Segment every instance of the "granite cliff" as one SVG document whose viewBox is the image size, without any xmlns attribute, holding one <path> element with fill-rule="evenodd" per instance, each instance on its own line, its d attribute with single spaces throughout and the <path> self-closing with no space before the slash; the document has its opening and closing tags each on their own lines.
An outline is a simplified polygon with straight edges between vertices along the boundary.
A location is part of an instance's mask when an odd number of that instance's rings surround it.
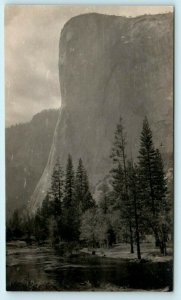
<svg viewBox="0 0 181 300">
<path fill-rule="evenodd" d="M 172 154 L 173 150 L 172 132 L 173 114 L 173 15 L 169 13 L 160 15 L 146 15 L 134 18 L 93 14 L 80 15 L 67 22 L 61 33 L 59 48 L 59 69 L 62 104 L 47 164 L 32 196 L 29 207 L 31 211 L 36 211 L 37 207 L 41 205 L 43 199 L 49 187 L 52 171 L 56 158 L 59 157 L 63 166 L 66 161 L 69 152 L 75 162 L 81 156 L 89 174 L 91 185 L 95 186 L 109 171 L 111 165 L 110 154 L 114 130 L 121 114 L 124 121 L 128 142 L 127 151 L 128 157 L 132 151 L 133 158 L 137 156 L 139 145 L 139 137 L 144 116 L 147 115 L 154 137 L 154 141 L 157 147 L 162 146 L 162 151 L 166 158 Z"/>
</svg>

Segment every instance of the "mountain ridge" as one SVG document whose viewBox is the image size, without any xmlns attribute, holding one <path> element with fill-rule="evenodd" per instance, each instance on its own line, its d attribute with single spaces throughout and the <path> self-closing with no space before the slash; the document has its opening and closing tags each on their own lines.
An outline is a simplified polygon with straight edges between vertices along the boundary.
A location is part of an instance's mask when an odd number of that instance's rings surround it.
<svg viewBox="0 0 181 300">
<path fill-rule="evenodd" d="M 26 208 L 29 199 L 35 188 L 37 183 L 41 176 L 47 160 L 49 153 L 55 126 L 56 124 L 56 118 L 58 118 L 59 110 L 49 109 L 51 110 L 45 110 L 33 116 L 31 121 L 25 123 L 13 125 L 7 128 L 6 129 L 5 141 L 6 147 L 6 204 L 7 216 L 11 214 L 14 209 L 22 209 Z"/>
</svg>

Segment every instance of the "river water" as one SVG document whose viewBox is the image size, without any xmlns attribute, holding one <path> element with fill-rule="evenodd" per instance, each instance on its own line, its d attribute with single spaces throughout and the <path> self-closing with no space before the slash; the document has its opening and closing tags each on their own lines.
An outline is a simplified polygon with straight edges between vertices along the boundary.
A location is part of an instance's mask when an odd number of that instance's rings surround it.
<svg viewBox="0 0 181 300">
<path fill-rule="evenodd" d="M 29 246 L 23 245 L 19 247 L 12 243 L 7 244 L 7 290 L 26 290 L 30 289 L 34 290 L 33 286 L 29 288 L 17 284 L 21 282 L 26 282 L 40 286 L 35 290 L 71 290 L 119 290 L 123 289 L 134 290 L 138 289 L 143 290 L 156 290 L 161 289 L 172 290 L 172 262 L 141 262 L 118 259 L 114 259 L 89 255 L 81 255 L 69 258 L 62 257 L 57 251 L 49 247 L 45 247 Z"/>
</svg>

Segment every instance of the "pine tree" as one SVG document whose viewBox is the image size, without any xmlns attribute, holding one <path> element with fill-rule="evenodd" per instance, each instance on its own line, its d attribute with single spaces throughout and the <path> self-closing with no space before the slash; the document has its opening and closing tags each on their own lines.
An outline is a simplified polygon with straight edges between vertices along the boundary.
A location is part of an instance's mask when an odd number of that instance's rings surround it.
<svg viewBox="0 0 181 300">
<path fill-rule="evenodd" d="M 65 180 L 65 192 L 64 203 L 64 207 L 68 208 L 73 204 L 75 196 L 75 184 L 74 171 L 73 167 L 72 158 L 69 153 L 68 157 L 66 169 Z"/>
<path fill-rule="evenodd" d="M 129 161 L 128 164 L 128 174 L 129 192 L 129 196 L 133 211 L 133 216 L 135 233 L 135 237 L 137 249 L 137 255 L 138 259 L 141 259 L 140 238 L 141 232 L 141 220 L 142 208 L 142 204 L 140 200 L 139 189 L 139 171 L 137 166 L 132 164 L 134 163 L 131 161 Z"/>
<path fill-rule="evenodd" d="M 163 209 L 165 208 L 166 212 L 168 208 L 167 205 L 166 199 L 167 187 L 167 183 L 165 178 L 164 169 L 162 158 L 159 150 L 157 149 L 156 148 L 155 159 L 155 165 L 154 176 L 155 178 L 154 191 L 156 203 L 156 205 L 162 209 Z"/>
<path fill-rule="evenodd" d="M 82 211 L 84 212 L 88 209 L 95 207 L 95 202 L 92 196 L 90 190 L 88 177 L 87 172 L 84 168 L 83 173 L 83 189 L 84 193 L 82 205 Z"/>
<path fill-rule="evenodd" d="M 147 118 L 145 118 L 143 122 L 143 127 L 141 135 L 141 140 L 139 154 L 140 183 L 141 191 L 141 196 L 143 201 L 144 211 L 144 215 L 147 223 L 149 227 L 151 227 L 155 236 L 156 245 L 161 247 L 162 239 L 160 232 L 160 219 L 166 214 L 163 210 L 166 197 L 166 184 L 163 167 L 163 163 L 159 151 L 154 148 L 152 134 Z"/>
<path fill-rule="evenodd" d="M 63 171 L 60 165 L 59 160 L 57 160 L 56 164 L 55 164 L 52 176 L 51 183 L 51 194 L 53 199 L 54 213 L 55 216 L 60 216 L 61 212 L 61 205 L 63 197 L 64 185 L 64 180 L 63 175 L 64 177 Z"/>
<path fill-rule="evenodd" d="M 101 209 L 103 214 L 106 215 L 108 214 L 110 206 L 109 195 L 109 189 L 105 181 L 104 181 L 102 185 L 101 186 L 101 194 L 99 202 L 99 205 Z"/>
<path fill-rule="evenodd" d="M 111 170 L 112 178 L 113 195 L 113 199 L 114 201 L 112 204 L 112 208 L 117 209 L 121 209 L 121 204 L 123 196 L 124 186 L 124 173 L 121 165 L 120 162 L 119 162 L 117 166 L 116 166 Z"/>
<path fill-rule="evenodd" d="M 77 240 L 79 237 L 79 225 L 80 227 L 79 220 L 79 205 L 76 200 L 75 193 L 75 182 L 73 165 L 71 156 L 69 155 L 68 157 L 66 169 L 65 182 L 65 187 L 63 205 L 63 236 L 65 240 L 70 241 Z"/>
<path fill-rule="evenodd" d="M 79 161 L 76 174 L 75 181 L 75 190 L 77 201 L 79 205 L 79 210 L 82 211 L 82 206 L 84 193 L 83 180 L 83 174 L 84 170 L 82 160 L 80 157 Z"/>
<path fill-rule="evenodd" d="M 75 188 L 77 203 L 78 201 L 79 205 L 80 214 L 88 209 L 96 205 L 95 204 L 89 189 L 89 183 L 87 173 L 83 165 L 81 158 L 80 157 L 76 174 L 75 183 Z"/>
<path fill-rule="evenodd" d="M 52 214 L 53 216 L 54 212 L 52 205 L 52 197 L 51 192 L 48 192 L 44 200 L 43 201 L 41 209 L 41 213 L 45 219 L 48 219 Z"/>
<path fill-rule="evenodd" d="M 118 125 L 117 125 L 114 137 L 114 144 L 113 144 L 111 157 L 113 162 L 114 167 L 113 170 L 114 174 L 113 179 L 113 186 L 116 178 L 116 180 L 118 184 L 117 178 L 120 182 L 120 186 L 116 184 L 113 189 L 120 189 L 120 194 L 119 199 L 120 197 L 121 212 L 121 216 L 125 223 L 128 228 L 129 226 L 130 237 L 130 241 L 131 253 L 134 253 L 133 242 L 133 238 L 132 217 L 131 210 L 130 201 L 128 193 L 128 180 L 127 176 L 126 157 L 126 137 L 122 123 L 122 118 L 120 118 Z"/>
<path fill-rule="evenodd" d="M 157 219 L 159 231 L 160 250 L 162 254 L 166 255 L 166 244 L 168 236 L 170 222 L 169 217 L 170 207 L 167 196 L 167 183 L 164 172 L 164 168 L 162 158 L 160 153 L 158 149 L 156 149 L 155 166 L 155 183 L 154 187 L 155 191 L 155 202 L 157 207 L 158 213 Z"/>
<path fill-rule="evenodd" d="M 140 177 L 140 181 L 142 198 L 144 202 L 144 206 L 145 214 L 147 221 L 150 222 L 149 226 L 151 226 L 154 232 L 156 244 L 159 244 L 159 240 L 158 231 L 156 223 L 156 213 L 155 192 L 154 185 L 155 187 L 155 162 L 156 154 L 155 149 L 153 144 L 152 133 L 147 119 L 146 116 L 143 122 L 143 128 L 141 134 L 141 140 L 139 154 L 139 161 Z"/>
<path fill-rule="evenodd" d="M 51 180 L 51 188 L 48 197 L 50 200 L 46 203 L 44 203 L 45 208 L 46 210 L 46 205 L 49 206 L 50 211 L 49 216 L 50 218 L 50 214 L 53 216 L 56 230 L 54 230 L 54 235 L 57 235 L 56 237 L 54 236 L 54 241 L 59 241 L 62 237 L 62 204 L 64 192 L 64 173 L 61 166 L 60 165 L 59 160 L 57 160 L 53 170 L 53 172 Z"/>
</svg>

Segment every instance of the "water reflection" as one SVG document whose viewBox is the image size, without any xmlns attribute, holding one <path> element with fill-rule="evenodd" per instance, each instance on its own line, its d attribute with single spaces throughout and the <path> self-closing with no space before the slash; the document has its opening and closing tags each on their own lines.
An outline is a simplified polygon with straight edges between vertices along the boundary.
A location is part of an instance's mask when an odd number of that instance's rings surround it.
<svg viewBox="0 0 181 300">
<path fill-rule="evenodd" d="M 61 256 L 53 249 L 49 247 L 23 246 L 21 248 L 11 244 L 7 246 L 7 284 L 19 281 L 28 281 L 32 280 L 39 284 L 46 282 L 55 286 L 60 290 L 72 290 L 91 289 L 91 287 L 99 288 L 103 287 L 107 284 L 119 287 L 134 289 L 144 289 L 148 290 L 153 289 L 158 289 L 168 287 L 172 290 L 172 262 L 159 262 L 155 263 L 149 262 L 138 263 L 137 261 L 131 262 L 129 260 L 113 259 L 86 255 L 82 255 L 70 258 L 65 258 Z"/>
</svg>

